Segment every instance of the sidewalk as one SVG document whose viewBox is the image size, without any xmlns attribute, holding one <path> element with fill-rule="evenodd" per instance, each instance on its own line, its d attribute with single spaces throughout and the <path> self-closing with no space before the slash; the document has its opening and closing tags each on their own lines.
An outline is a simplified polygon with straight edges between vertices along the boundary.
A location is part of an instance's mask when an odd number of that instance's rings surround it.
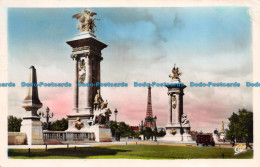
<svg viewBox="0 0 260 167">
<path fill-rule="evenodd" d="M 141 140 L 137 141 L 122 141 L 118 142 L 118 141 L 111 142 L 107 142 L 85 143 L 76 143 L 68 144 L 51 145 L 47 145 L 47 149 L 64 148 L 87 147 L 93 147 L 104 146 L 123 145 L 151 145 L 170 146 L 180 146 L 193 147 L 197 147 L 196 143 L 182 143 L 166 142 L 144 141 Z M 46 145 L 10 145 L 9 144 L 8 149 L 29 149 L 27 148 L 34 149 L 46 149 Z M 231 144 L 225 143 L 226 144 L 221 143 L 217 143 L 215 147 L 228 148 L 234 148 Z"/>
</svg>

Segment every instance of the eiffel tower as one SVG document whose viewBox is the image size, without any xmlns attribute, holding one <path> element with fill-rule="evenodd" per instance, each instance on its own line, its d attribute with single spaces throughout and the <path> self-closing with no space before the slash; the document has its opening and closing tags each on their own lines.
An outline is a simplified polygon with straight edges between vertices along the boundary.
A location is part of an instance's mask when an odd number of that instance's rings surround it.
<svg viewBox="0 0 260 167">
<path fill-rule="evenodd" d="M 149 85 L 148 90 L 148 94 L 147 107 L 146 116 L 144 124 L 144 127 L 149 127 L 153 130 L 155 128 L 155 124 L 152 111 L 152 107 L 151 92 L 151 88 Z"/>
</svg>

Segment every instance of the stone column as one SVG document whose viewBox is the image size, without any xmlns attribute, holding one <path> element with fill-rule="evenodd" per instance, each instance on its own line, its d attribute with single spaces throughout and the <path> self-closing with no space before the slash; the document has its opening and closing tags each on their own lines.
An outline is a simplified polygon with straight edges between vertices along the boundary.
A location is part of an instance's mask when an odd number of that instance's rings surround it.
<svg viewBox="0 0 260 167">
<path fill-rule="evenodd" d="M 101 60 L 99 57 L 97 60 L 97 77 L 96 81 L 99 82 L 101 82 L 100 70 L 100 66 Z M 100 85 L 96 88 L 100 90 L 100 95 L 101 93 Z M 100 55 L 100 57 L 101 57 L 101 56 Z"/>
<path fill-rule="evenodd" d="M 78 60 L 76 57 L 75 62 L 75 86 L 74 99 L 75 97 L 74 102 L 76 104 L 74 104 L 76 112 L 77 113 L 78 113 L 78 109 L 79 105 L 78 106 L 79 102 L 78 104 L 79 97 L 79 93 L 78 80 L 78 76 L 79 78 L 78 73 Z"/>
<path fill-rule="evenodd" d="M 86 68 L 86 78 L 85 82 L 88 83 L 90 82 L 90 76 L 91 78 L 90 72 L 91 68 L 90 70 L 90 60 L 88 55 L 86 58 L 85 56 Z M 89 101 L 90 95 L 91 87 L 86 87 L 86 100 L 85 107 L 87 108 L 91 108 L 90 99 Z"/>
<path fill-rule="evenodd" d="M 91 107 L 89 100 L 89 96 L 91 88 L 92 87 L 86 85 L 90 82 L 90 62 L 89 58 L 87 54 L 84 54 L 80 57 L 78 65 L 80 69 L 78 73 L 79 77 L 81 74 L 81 76 L 85 75 L 85 77 L 83 81 L 81 81 L 84 86 L 79 87 L 79 97 L 80 97 L 78 101 L 79 101 L 79 110 L 84 112 L 86 111 L 88 112 Z M 84 62 L 84 67 L 83 65 Z"/>
<path fill-rule="evenodd" d="M 169 124 L 172 124 L 172 96 L 173 95 L 169 94 Z"/>
<path fill-rule="evenodd" d="M 175 120 L 177 124 L 180 124 L 179 114 L 180 110 L 180 94 L 178 94 L 176 100 L 177 98 L 177 111 L 174 113 L 176 113 L 175 116 L 176 116 Z"/>
</svg>

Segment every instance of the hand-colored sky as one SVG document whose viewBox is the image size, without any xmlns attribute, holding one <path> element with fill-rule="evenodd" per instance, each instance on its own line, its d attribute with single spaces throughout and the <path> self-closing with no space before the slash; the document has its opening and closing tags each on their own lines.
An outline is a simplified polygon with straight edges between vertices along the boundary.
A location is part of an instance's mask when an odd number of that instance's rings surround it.
<svg viewBox="0 0 260 167">
<path fill-rule="evenodd" d="M 171 82 L 169 75 L 175 63 L 182 73 L 181 80 L 188 86 L 185 91 L 184 102 L 184 111 L 188 116 L 193 130 L 212 132 L 216 128 L 220 129 L 222 120 L 228 124 L 228 117 L 239 109 L 246 108 L 252 111 L 252 88 L 245 88 L 245 82 L 252 81 L 251 28 L 251 23 L 247 8 L 231 7 L 202 7 L 200 8 L 90 8 L 98 14 L 97 16 L 101 20 L 96 22 L 97 28 L 96 34 L 100 40 L 109 45 L 102 51 L 104 59 L 101 64 L 101 76 L 102 82 L 129 82 L 129 88 L 102 88 L 103 99 L 108 99 L 110 109 L 118 108 L 118 120 L 133 125 L 138 125 L 145 117 L 147 97 L 147 88 L 133 87 L 133 82 Z M 72 19 L 72 15 L 81 12 L 82 8 L 9 8 L 8 13 L 8 71 L 9 81 L 16 82 L 18 86 L 9 89 L 9 114 L 20 117 L 25 111 L 21 107 L 21 103 L 27 93 L 27 89 L 20 87 L 20 82 L 27 82 L 29 78 L 29 68 L 32 64 L 37 68 L 38 82 L 73 82 L 73 73 L 74 63 L 70 57 L 71 49 L 65 42 L 79 33 L 76 20 Z M 40 111 L 45 111 L 47 105 L 55 113 L 53 120 L 62 118 L 73 111 L 73 88 L 39 88 L 39 97 L 44 106 Z M 167 88 L 153 87 L 152 92 L 152 100 L 153 112 L 157 117 L 159 127 L 167 124 L 168 111 Z M 241 88 L 196 88 L 188 87 L 190 82 L 209 82 L 241 82 Z"/>
</svg>

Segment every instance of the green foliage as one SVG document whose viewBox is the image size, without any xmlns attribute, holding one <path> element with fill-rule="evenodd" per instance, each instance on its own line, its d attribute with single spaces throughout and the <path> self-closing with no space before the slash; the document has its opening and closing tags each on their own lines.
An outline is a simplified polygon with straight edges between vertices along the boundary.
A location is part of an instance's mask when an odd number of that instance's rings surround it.
<svg viewBox="0 0 260 167">
<path fill-rule="evenodd" d="M 153 136 L 154 136 L 154 133 L 151 128 L 147 127 L 146 126 L 143 132 L 144 136 L 148 138 L 148 139 Z"/>
<path fill-rule="evenodd" d="M 121 135 L 121 137 L 135 137 L 138 136 L 136 137 L 140 136 L 134 132 L 135 131 L 131 129 L 129 125 L 128 125 L 124 122 L 120 122 L 118 126 L 115 121 L 110 121 L 110 126 L 113 137 L 115 134 L 116 129 L 118 129 L 120 131 Z"/>
<path fill-rule="evenodd" d="M 112 136 L 115 136 L 115 132 L 118 126 L 117 125 L 115 121 L 110 121 L 110 125 Z"/>
<path fill-rule="evenodd" d="M 135 132 L 131 129 L 129 125 L 125 124 L 125 122 L 120 122 L 118 126 L 119 131 L 121 132 L 121 136 L 124 137 L 130 137 L 134 136 Z"/>
<path fill-rule="evenodd" d="M 8 120 L 8 132 L 20 132 L 21 124 L 22 120 L 23 119 L 14 117 L 9 119 Z"/>
<path fill-rule="evenodd" d="M 230 122 L 228 126 L 229 126 L 229 129 L 227 131 L 227 139 L 235 139 L 239 141 L 243 140 L 244 139 L 248 139 L 251 143 L 253 140 L 253 113 L 244 109 L 238 111 L 238 114 L 237 114 L 233 112 L 233 113 L 229 119 Z"/>
<path fill-rule="evenodd" d="M 50 130 L 55 131 L 64 131 L 68 129 L 68 120 L 64 118 L 60 120 L 58 120 L 56 121 L 51 123 L 50 128 Z"/>
</svg>

